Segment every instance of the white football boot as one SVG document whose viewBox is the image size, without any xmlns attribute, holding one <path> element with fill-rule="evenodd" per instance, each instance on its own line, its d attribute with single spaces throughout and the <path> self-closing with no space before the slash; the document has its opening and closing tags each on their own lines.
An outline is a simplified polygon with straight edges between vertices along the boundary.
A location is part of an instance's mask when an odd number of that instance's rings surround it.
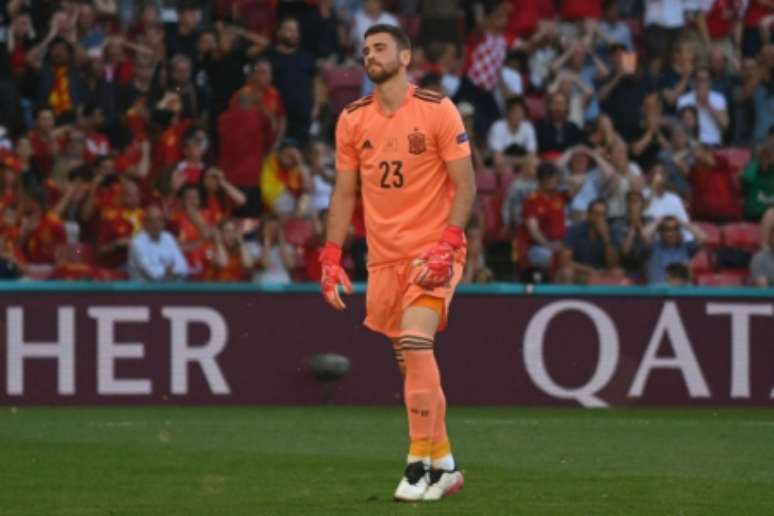
<svg viewBox="0 0 774 516">
<path fill-rule="evenodd" d="M 462 472 L 458 470 L 448 471 L 432 468 L 429 473 L 429 486 L 425 492 L 423 498 L 424 501 L 437 501 L 444 497 L 449 496 L 459 491 L 464 486 L 464 478 Z"/>
<path fill-rule="evenodd" d="M 425 464 L 420 461 L 409 463 L 406 467 L 404 474 L 394 494 L 394 500 L 405 502 L 422 501 L 427 490 L 428 486 L 428 476 Z"/>
</svg>

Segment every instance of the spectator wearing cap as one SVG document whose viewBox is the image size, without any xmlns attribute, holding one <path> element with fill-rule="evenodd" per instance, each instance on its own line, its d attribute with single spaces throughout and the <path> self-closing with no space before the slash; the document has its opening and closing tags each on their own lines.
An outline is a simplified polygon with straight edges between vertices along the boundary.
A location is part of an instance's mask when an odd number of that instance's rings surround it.
<svg viewBox="0 0 774 516">
<path fill-rule="evenodd" d="M 566 233 L 565 218 L 565 210 L 568 199 L 566 193 L 559 190 L 561 179 L 560 171 L 555 165 L 548 163 L 542 163 L 537 170 L 538 189 L 527 197 L 524 203 L 522 216 L 523 224 L 520 229 L 520 239 L 522 251 L 526 250 L 526 259 L 524 265 L 528 267 L 548 270 L 552 267 L 555 253 L 561 248 L 561 242 Z"/>
<path fill-rule="evenodd" d="M 293 138 L 302 145 L 306 144 L 309 135 L 314 99 L 314 92 L 313 83 L 316 71 L 315 59 L 300 48 L 300 42 L 301 36 L 298 21 L 294 18 L 285 18 L 280 22 L 277 32 L 277 44 L 264 55 L 272 64 L 275 86 L 281 93 L 287 116 L 287 135 Z"/>
<path fill-rule="evenodd" d="M 527 119 L 528 111 L 524 98 L 516 96 L 509 99 L 506 105 L 506 117 L 494 123 L 490 129 L 488 137 L 488 148 L 492 155 L 494 165 L 496 170 L 501 173 L 519 168 L 528 160 L 536 160 L 537 150 L 537 139 L 534 127 Z"/>
<path fill-rule="evenodd" d="M 165 230 L 165 217 L 162 209 L 156 205 L 152 205 L 144 211 L 144 229 L 132 239 L 129 250 L 128 269 L 130 279 L 137 281 L 166 281 L 186 278 L 188 274 L 188 266 L 179 246 L 172 234 Z"/>
<path fill-rule="evenodd" d="M 580 143 L 583 136 L 579 127 L 568 119 L 569 113 L 568 99 L 565 94 L 557 91 L 547 97 L 547 109 L 546 118 L 537 123 L 536 130 L 539 153 L 562 152 Z"/>
<path fill-rule="evenodd" d="M 285 216 L 293 214 L 298 207 L 298 201 L 302 193 L 311 191 L 311 180 L 307 166 L 300 151 L 298 142 L 290 138 L 286 138 L 282 143 L 278 152 L 270 154 L 264 161 L 260 178 L 261 194 L 264 206 L 273 213 Z"/>
<path fill-rule="evenodd" d="M 698 110 L 699 140 L 703 145 L 718 146 L 723 143 L 723 133 L 729 125 L 729 119 L 725 97 L 721 93 L 711 90 L 711 79 L 709 70 L 703 68 L 697 70 L 693 84 L 693 91 L 683 94 L 677 101 L 677 110 L 687 107 L 694 107 Z"/>
<path fill-rule="evenodd" d="M 587 211 L 586 220 L 577 223 L 569 228 L 564 238 L 559 256 L 559 270 L 557 274 L 558 281 L 564 283 L 585 283 L 592 277 L 604 274 L 616 276 L 623 276 L 623 271 L 619 268 L 620 262 L 620 255 L 613 239 L 608 220 L 608 210 L 604 200 L 599 199 L 590 203 Z"/>
<path fill-rule="evenodd" d="M 676 263 L 687 264 L 707 237 L 700 228 L 687 222 L 682 222 L 672 215 L 654 219 L 643 228 L 643 237 L 648 245 L 648 258 L 646 267 L 648 284 L 652 285 L 664 283 L 666 279 L 666 270 L 669 265 Z M 689 232 L 695 237 L 688 241 L 683 238 L 683 232 Z"/>
<path fill-rule="evenodd" d="M 250 279 L 250 274 L 254 266 L 254 259 L 238 229 L 237 221 L 225 218 L 213 232 L 213 245 L 211 249 L 211 257 L 208 257 L 207 271 L 204 278 L 210 281 L 231 282 L 244 281 Z"/>
<path fill-rule="evenodd" d="M 501 113 L 496 101 L 494 92 L 498 84 L 509 46 L 509 42 L 504 33 L 508 20 L 508 15 L 511 7 L 509 3 L 504 1 L 497 1 L 488 4 L 482 32 L 472 39 L 468 47 L 464 76 L 456 100 L 465 100 L 471 103 L 475 108 L 475 122 L 476 132 L 483 135 L 487 134 L 491 124 L 501 117 Z"/>
</svg>

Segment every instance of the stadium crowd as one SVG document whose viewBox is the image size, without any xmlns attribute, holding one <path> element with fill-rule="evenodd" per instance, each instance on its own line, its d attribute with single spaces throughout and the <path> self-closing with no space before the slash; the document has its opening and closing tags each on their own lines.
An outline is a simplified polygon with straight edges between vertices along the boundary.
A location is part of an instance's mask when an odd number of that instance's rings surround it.
<svg viewBox="0 0 774 516">
<path fill-rule="evenodd" d="M 335 178 L 333 139 L 336 117 L 345 105 L 372 91 L 359 62 L 362 33 L 373 23 L 400 24 L 415 41 L 410 76 L 419 86 L 444 93 L 456 102 L 470 136 L 479 193 L 475 215 L 469 225 L 465 282 L 509 281 L 620 284 L 774 285 L 774 40 L 774 0 L 536 0 L 472 1 L 434 0 L 230 0 L 139 3 L 131 0 L 0 0 L 0 278 L 250 281 L 273 283 L 319 280 L 318 248 L 324 240 L 326 209 Z M 354 219 L 345 263 L 356 280 L 365 280 L 367 253 L 361 207 Z"/>
</svg>

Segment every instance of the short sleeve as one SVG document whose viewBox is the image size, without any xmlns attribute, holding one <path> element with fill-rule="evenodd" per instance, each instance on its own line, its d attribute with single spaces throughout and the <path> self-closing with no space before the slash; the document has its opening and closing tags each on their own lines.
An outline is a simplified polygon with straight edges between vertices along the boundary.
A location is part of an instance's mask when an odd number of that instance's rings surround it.
<svg viewBox="0 0 774 516">
<path fill-rule="evenodd" d="M 469 137 L 465 129 L 460 115 L 455 105 L 448 98 L 444 98 L 439 105 L 439 115 L 437 119 L 437 143 L 440 155 L 443 160 L 447 162 L 467 157 L 471 155 Z"/>
<path fill-rule="evenodd" d="M 526 143 L 525 147 L 529 153 L 536 153 L 538 148 L 536 134 L 534 126 L 529 122 L 524 122 L 525 125 Z"/>
<path fill-rule="evenodd" d="M 350 121 L 346 114 L 342 113 L 338 120 L 336 128 L 336 171 L 356 172 L 359 168 L 359 161 L 354 140 L 354 131 L 352 130 Z"/>
<path fill-rule="evenodd" d="M 538 217 L 538 204 L 533 197 L 528 197 L 524 203 L 522 211 L 522 219 L 526 222 L 529 218 L 534 217 Z"/>
</svg>

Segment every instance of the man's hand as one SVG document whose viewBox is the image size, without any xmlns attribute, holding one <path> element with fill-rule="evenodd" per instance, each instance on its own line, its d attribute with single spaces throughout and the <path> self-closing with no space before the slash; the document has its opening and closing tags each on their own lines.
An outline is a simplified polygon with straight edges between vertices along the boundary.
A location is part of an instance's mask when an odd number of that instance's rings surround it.
<svg viewBox="0 0 774 516">
<path fill-rule="evenodd" d="M 319 259 L 322 266 L 321 288 L 325 299 L 327 303 L 337 310 L 343 310 L 346 306 L 341 299 L 338 289 L 340 283 L 348 294 L 352 293 L 352 285 L 346 273 L 340 264 L 342 251 L 338 245 L 328 242 L 321 250 Z"/>
<path fill-rule="evenodd" d="M 455 226 L 449 226 L 445 231 L 440 241 L 421 256 L 412 262 L 413 266 L 421 268 L 415 279 L 415 283 L 426 289 L 430 289 L 449 285 L 453 274 L 453 264 L 456 251 L 464 246 L 464 234 L 462 228 Z"/>
</svg>

